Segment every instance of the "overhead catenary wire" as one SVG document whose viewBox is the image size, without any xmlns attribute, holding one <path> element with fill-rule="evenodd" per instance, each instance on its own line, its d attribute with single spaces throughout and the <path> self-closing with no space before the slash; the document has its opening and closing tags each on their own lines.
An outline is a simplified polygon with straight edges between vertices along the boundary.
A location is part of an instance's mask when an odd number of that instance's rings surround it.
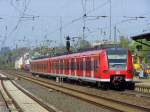
<svg viewBox="0 0 150 112">
<path fill-rule="evenodd" d="M 9 35 L 5 35 L 5 37 L 2 42 L 1 45 L 2 48 L 2 45 L 5 45 L 5 43 L 8 37 L 10 37 L 17 29 L 20 23 L 22 18 L 20 18 L 24 16 L 28 6 L 31 0 L 28 0 L 28 2 L 27 4 L 27 0 L 24 0 L 24 6 L 23 11 L 22 11 L 18 20 L 15 26 L 8 34 Z M 11 0 L 10 3 L 12 7 L 20 12 L 13 4 L 13 0 Z"/>
<path fill-rule="evenodd" d="M 68 27 L 74 23 L 83 19 L 84 15 L 83 16 L 73 19 L 69 22 L 63 25 L 62 24 L 62 29 L 64 29 Z M 99 5 L 91 10 L 87 11 L 86 14 L 89 14 L 99 9 L 104 7 L 105 6 L 109 3 L 109 0 L 107 0 L 107 1 Z M 50 34 L 51 35 L 56 32 L 60 30 L 60 28 L 57 28 L 52 31 L 47 34 Z M 83 0 L 81 2 L 83 5 L 84 7 L 85 5 L 84 3 Z M 82 7 L 84 11 L 86 10 L 84 9 L 86 8 Z M 41 17 L 41 16 L 40 15 L 40 17 Z"/>
</svg>

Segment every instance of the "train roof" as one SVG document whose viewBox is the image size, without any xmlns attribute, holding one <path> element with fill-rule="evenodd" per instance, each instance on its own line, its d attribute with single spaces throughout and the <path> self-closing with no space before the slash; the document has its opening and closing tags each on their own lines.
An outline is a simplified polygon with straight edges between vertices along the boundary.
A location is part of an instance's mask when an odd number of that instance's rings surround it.
<svg viewBox="0 0 150 112">
<path fill-rule="evenodd" d="M 59 58 L 63 58 L 76 57 L 84 57 L 85 55 L 85 57 L 89 55 L 94 55 L 98 54 L 103 50 L 96 50 L 92 51 L 87 51 L 79 53 L 68 54 L 60 56 L 55 57 L 51 57 L 52 61 L 54 58 L 54 60 Z"/>
<path fill-rule="evenodd" d="M 59 59 L 63 58 L 63 59 L 71 57 L 71 58 L 78 57 L 87 57 L 89 55 L 97 55 L 101 53 L 104 49 L 98 49 L 100 50 L 96 50 L 81 52 L 73 53 L 61 55 L 59 56 L 50 57 L 39 59 L 33 60 L 31 60 L 35 62 L 38 61 L 45 61 L 49 59 L 54 60 L 59 58 Z M 108 48 L 105 50 L 110 51 L 112 51 L 113 52 L 114 50 L 117 51 L 115 50 L 120 51 L 124 51 L 128 49 L 124 48 Z"/>
<path fill-rule="evenodd" d="M 37 62 L 42 61 L 46 61 L 50 58 L 46 57 L 48 58 L 39 58 L 31 60 L 31 62 Z"/>
</svg>

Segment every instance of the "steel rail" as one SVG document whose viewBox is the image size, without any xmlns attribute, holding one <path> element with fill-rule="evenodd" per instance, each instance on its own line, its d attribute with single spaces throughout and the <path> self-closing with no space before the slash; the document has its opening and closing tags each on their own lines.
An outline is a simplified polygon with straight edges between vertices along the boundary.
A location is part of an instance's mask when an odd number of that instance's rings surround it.
<svg viewBox="0 0 150 112">
<path fill-rule="evenodd" d="M 71 96 L 73 96 L 88 102 L 99 106 L 107 107 L 109 109 L 116 111 L 122 111 L 127 112 L 131 111 L 131 112 L 135 111 L 138 112 L 147 111 L 145 112 L 150 111 L 150 109 L 144 107 L 131 104 L 119 101 L 118 101 L 104 97 L 99 96 L 91 94 L 77 90 L 65 87 L 61 85 L 59 85 L 53 84 L 53 86 L 51 82 L 51 84 L 44 81 L 42 81 L 38 79 L 36 79 L 32 77 L 26 76 L 22 76 L 14 74 L 17 76 L 26 80 L 31 81 L 47 88 L 50 88 L 55 90 L 60 91 L 63 93 L 67 94 Z"/>
<path fill-rule="evenodd" d="M 12 81 L 11 81 L 14 86 L 15 84 L 15 88 L 16 87 L 25 94 L 32 99 L 41 105 L 42 107 L 46 109 L 50 112 L 57 112 L 55 110 L 51 108 L 47 105 L 32 95 L 26 91 L 22 88 L 17 85 L 17 84 Z"/>
<path fill-rule="evenodd" d="M 11 112 L 11 111 L 10 107 L 9 107 L 7 102 L 5 98 L 4 97 L 4 96 L 0 90 L 0 94 L 2 97 L 8 110 L 10 112 Z M 2 80 L 1 79 L 1 81 L 2 81 Z"/>
<path fill-rule="evenodd" d="M 4 85 L 3 81 L 1 81 L 1 83 L 2 87 L 7 95 L 12 101 L 12 102 L 17 110 L 19 112 L 24 112 L 17 102 L 15 100 L 10 94 L 7 90 L 5 86 Z"/>
<path fill-rule="evenodd" d="M 141 97 L 150 99 L 150 95 L 148 95 L 150 92 L 150 87 L 145 85 L 143 86 L 139 85 L 135 85 L 135 88 L 134 93 L 131 93 L 131 90 L 130 93 L 121 93 L 122 96 L 122 94 L 125 95 L 132 96 L 130 95 L 134 96 L 135 95 L 136 96 L 135 92 L 141 95 L 140 96 Z M 21 74 L 27 75 L 25 74 L 30 74 L 30 72 L 24 71 L 26 72 L 21 71 L 17 71 L 17 74 L 19 74 L 23 75 Z M 146 94 L 147 95 L 142 95 L 140 93 Z M 14 72 L 16 72 L 15 70 Z M 18 73 L 18 72 L 19 72 L 20 73 Z M 48 83 L 49 83 L 49 82 L 48 81 Z"/>
</svg>

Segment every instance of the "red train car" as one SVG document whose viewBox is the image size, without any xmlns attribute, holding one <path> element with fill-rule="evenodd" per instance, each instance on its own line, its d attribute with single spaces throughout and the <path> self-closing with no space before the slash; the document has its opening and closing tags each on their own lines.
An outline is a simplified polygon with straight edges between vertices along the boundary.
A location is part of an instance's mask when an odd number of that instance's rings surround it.
<svg viewBox="0 0 150 112">
<path fill-rule="evenodd" d="M 71 78 L 84 81 L 95 82 L 99 87 L 106 88 L 112 86 L 119 88 L 129 87 L 127 88 L 132 89 L 134 88 L 134 84 L 132 80 L 133 78 L 133 72 L 132 57 L 131 53 L 128 49 L 120 48 L 110 48 L 108 49 L 96 50 L 92 51 L 88 51 L 80 53 L 69 54 L 65 55 L 52 57 L 50 58 L 33 60 L 31 63 L 31 72 L 35 74 L 43 74 L 58 77 Z"/>
</svg>

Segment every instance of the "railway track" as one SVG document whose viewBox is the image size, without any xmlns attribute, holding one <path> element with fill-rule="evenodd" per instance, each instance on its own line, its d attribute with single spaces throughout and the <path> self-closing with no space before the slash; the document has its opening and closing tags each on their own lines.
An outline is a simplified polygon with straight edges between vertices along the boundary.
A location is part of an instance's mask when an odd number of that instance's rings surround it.
<svg viewBox="0 0 150 112">
<path fill-rule="evenodd" d="M 138 91 L 134 90 L 136 91 L 132 90 L 128 90 L 124 92 L 120 92 L 116 91 L 118 92 L 111 90 L 108 91 L 110 92 L 117 93 L 117 94 L 129 96 L 138 97 L 138 98 L 141 97 L 146 99 L 150 99 L 150 94 L 149 94 L 142 92 Z M 25 75 L 29 75 L 27 76 L 32 75 L 28 72 L 26 72 L 18 71 L 20 72 L 16 71 L 18 72 L 14 71 L 12 71 L 18 74 L 19 75 L 20 73 L 20 75 L 24 74 Z M 51 83 L 47 80 L 48 81 L 43 80 L 44 81 L 48 83 Z M 88 87 L 90 87 L 89 85 Z M 40 78 L 40 80 L 41 80 L 41 79 Z M 93 86 L 92 87 L 93 89 Z"/>
<path fill-rule="evenodd" d="M 30 81 L 31 81 L 47 88 L 53 89 L 61 92 L 66 94 L 80 99 L 93 104 L 98 106 L 102 107 L 115 111 L 134 112 L 133 111 L 139 112 L 143 112 L 146 111 L 144 112 L 150 111 L 150 109 L 145 107 L 139 106 L 132 104 L 131 104 L 124 102 L 119 101 L 112 99 L 107 98 L 105 97 L 99 96 L 92 94 L 81 91 L 80 91 L 76 89 L 69 88 L 64 86 L 46 82 L 43 80 L 38 79 L 35 77 L 26 76 L 17 74 L 15 73 L 16 76 L 23 79 Z M 8 73 L 13 75 L 15 74 L 12 73 Z"/>
<path fill-rule="evenodd" d="M 11 80 L 7 80 L 10 78 L 4 78 L 2 81 L 2 78 L 0 82 L 1 84 L 1 89 L 0 87 L 4 100 L 5 98 L 6 105 L 8 108 L 8 112 L 17 112 L 32 111 L 36 111 L 51 112 L 55 112 L 57 111 L 52 108 L 51 108 L 48 106 L 43 102 L 39 99 L 37 98 L 27 91 L 13 81 Z M 23 97 L 20 99 L 19 99 L 21 97 Z M 22 99 L 23 98 L 23 99 L 24 100 L 20 100 Z M 37 108 L 34 108 L 35 107 Z"/>
</svg>

